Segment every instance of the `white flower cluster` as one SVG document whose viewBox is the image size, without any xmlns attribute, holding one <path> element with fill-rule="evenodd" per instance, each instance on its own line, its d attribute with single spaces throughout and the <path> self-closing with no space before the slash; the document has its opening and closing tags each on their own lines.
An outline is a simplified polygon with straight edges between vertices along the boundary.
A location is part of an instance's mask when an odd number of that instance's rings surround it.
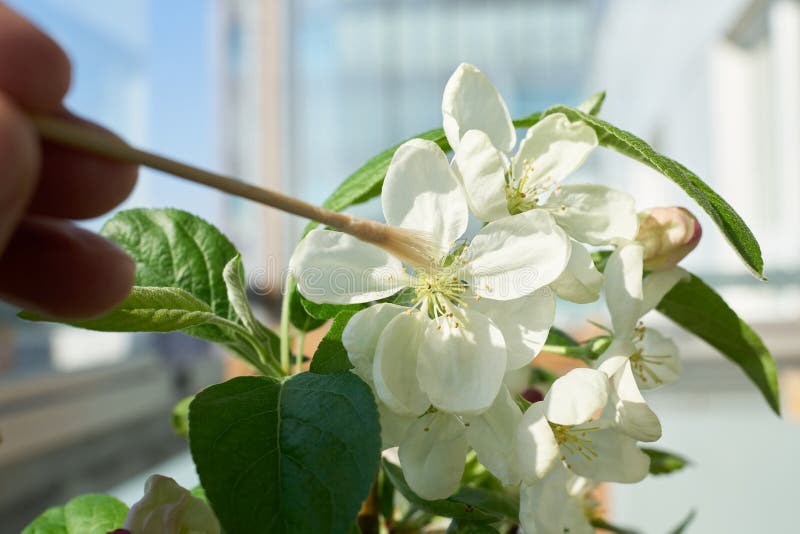
<svg viewBox="0 0 800 534">
<path fill-rule="evenodd" d="M 674 344 L 639 321 L 687 273 L 673 265 L 694 246 L 700 231 L 678 236 L 685 251 L 677 255 L 678 245 L 664 237 L 664 213 L 637 215 L 632 196 L 594 183 L 561 185 L 599 143 L 594 129 L 582 122 L 573 122 L 561 113 L 547 115 L 528 130 L 513 157 L 517 134 L 504 101 L 489 80 L 474 66 L 462 64 L 447 82 L 443 101 L 444 131 L 454 154 L 451 162 L 434 142 L 414 138 L 398 148 L 388 169 L 381 196 L 386 223 L 425 234 L 439 252 L 429 265 L 406 265 L 383 250 L 339 232 L 316 228 L 298 246 L 290 265 L 302 295 L 317 303 L 375 303 L 352 316 L 341 338 L 357 374 L 373 388 L 380 411 L 384 448 L 399 446 L 398 457 L 408 485 L 426 499 L 446 498 L 455 491 L 463 475 L 466 453 L 473 448 L 482 464 L 505 485 L 521 487 L 520 521 L 525 533 L 593 532 L 587 513 L 588 492 L 597 481 L 636 482 L 647 476 L 649 459 L 636 444 L 660 439 L 661 425 L 639 392 L 676 381 L 681 369 Z M 614 337 L 595 368 L 576 368 L 554 382 L 543 400 L 526 408 L 504 383 L 508 373 L 527 366 L 542 349 L 554 319 L 556 297 L 577 303 L 595 302 L 604 289 L 612 321 Z M 613 247 L 603 275 L 597 270 L 586 245 Z M 484 224 L 471 239 L 465 238 L 470 212 Z M 656 253 L 659 269 L 646 275 L 645 262 Z"/>
</svg>

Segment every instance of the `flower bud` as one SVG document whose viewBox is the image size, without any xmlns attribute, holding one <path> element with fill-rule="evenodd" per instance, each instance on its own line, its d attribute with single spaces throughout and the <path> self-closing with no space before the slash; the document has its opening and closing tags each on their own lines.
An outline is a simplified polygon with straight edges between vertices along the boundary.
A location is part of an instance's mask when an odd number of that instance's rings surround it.
<svg viewBox="0 0 800 534">
<path fill-rule="evenodd" d="M 702 231 L 699 222 L 689 211 L 681 207 L 658 207 L 638 213 L 639 229 L 636 240 L 644 246 L 644 269 L 652 271 L 661 271 L 673 268 L 696 247 L 701 237 Z"/>
<path fill-rule="evenodd" d="M 200 498 L 195 497 L 186 489 L 178 485 L 173 479 L 158 475 L 153 475 L 146 481 L 144 497 L 131 507 L 123 527 L 134 534 L 219 534 L 221 529 L 217 519 L 208 504 Z"/>
</svg>

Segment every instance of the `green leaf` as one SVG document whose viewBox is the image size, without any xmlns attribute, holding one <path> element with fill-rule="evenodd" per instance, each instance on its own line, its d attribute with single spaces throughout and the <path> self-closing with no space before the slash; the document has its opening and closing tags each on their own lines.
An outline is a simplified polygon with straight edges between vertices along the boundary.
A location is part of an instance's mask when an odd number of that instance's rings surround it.
<svg viewBox="0 0 800 534">
<path fill-rule="evenodd" d="M 300 331 L 307 332 L 317 329 L 324 325 L 328 320 L 315 317 L 307 311 L 302 301 L 304 300 L 297 289 L 296 283 L 292 277 L 290 277 L 285 298 L 289 298 L 289 319 L 292 325 Z"/>
<path fill-rule="evenodd" d="M 275 361 L 279 361 L 280 337 L 255 318 L 246 295 L 244 272 L 241 256 L 238 254 L 228 262 L 223 270 L 223 276 L 227 289 L 228 300 L 233 308 L 240 323 L 255 337 L 266 354 Z"/>
<path fill-rule="evenodd" d="M 89 494 L 73 498 L 64 506 L 50 508 L 40 515 L 22 531 L 22 534 L 106 534 L 110 531 L 123 527 L 128 511 L 128 506 L 115 498 L 107 495 L 95 494 Z"/>
<path fill-rule="evenodd" d="M 580 111 L 595 116 L 599 114 L 606 97 L 606 92 L 603 90 L 593 94 L 586 100 L 580 104 L 577 108 Z"/>
<path fill-rule="evenodd" d="M 106 315 L 99 318 L 85 321 L 74 321 L 66 323 L 74 326 L 98 331 L 131 332 L 167 332 L 185 329 L 212 322 L 217 318 L 208 305 L 182 289 L 167 287 L 149 287 L 135 286 L 127 299 L 117 308 Z M 22 311 L 18 316 L 24 319 L 34 321 L 47 321 L 64 322 L 48 318 L 29 311 Z"/>
<path fill-rule="evenodd" d="M 545 343 L 547 345 L 571 347 L 577 347 L 581 345 L 570 335 L 556 327 L 551 327 Z"/>
<path fill-rule="evenodd" d="M 453 520 L 450 524 L 445 534 L 499 534 L 499 531 L 493 527 L 484 523 L 479 523 L 464 521 Z"/>
<path fill-rule="evenodd" d="M 611 256 L 612 252 L 607 250 L 599 250 L 591 253 L 592 259 L 598 271 L 604 272 L 607 263 L 610 256 Z"/>
<path fill-rule="evenodd" d="M 191 495 L 202 500 L 207 503 L 209 502 L 205 491 L 202 485 L 198 485 L 190 490 Z"/>
<path fill-rule="evenodd" d="M 684 520 L 676 527 L 670 531 L 670 534 L 684 534 L 687 530 L 688 526 L 692 523 L 696 516 L 696 510 L 691 510 Z"/>
<path fill-rule="evenodd" d="M 345 305 L 327 304 L 328 303 L 321 304 L 315 303 L 301 296 L 300 295 L 300 303 L 308 314 L 317 319 L 324 320 L 326 321 L 334 318 L 341 312 L 346 311 L 357 312 L 366 307 L 366 305 L 362 303 Z"/>
<path fill-rule="evenodd" d="M 326 374 L 344 372 L 353 368 L 345 348 L 342 343 L 341 339 L 343 331 L 349 321 L 356 312 L 354 311 L 342 311 L 335 318 L 329 330 L 321 341 L 311 360 L 310 371 L 319 374 Z"/>
<path fill-rule="evenodd" d="M 260 333 L 260 323 L 255 318 L 246 295 L 244 279 L 244 272 L 242 264 L 241 255 L 237 253 L 225 266 L 223 270 L 223 277 L 226 287 L 228 300 L 233 308 L 237 318 L 251 333 L 256 334 Z"/>
<path fill-rule="evenodd" d="M 503 513 L 495 513 L 478 508 L 473 504 L 460 497 L 458 493 L 446 499 L 431 501 L 424 499 L 413 492 L 406 482 L 399 466 L 384 460 L 382 464 L 384 472 L 390 479 L 397 490 L 413 505 L 434 515 L 472 522 L 495 522 L 502 519 Z"/>
<path fill-rule="evenodd" d="M 177 403 L 174 407 L 172 413 L 171 421 L 174 432 L 177 434 L 187 438 L 189 437 L 189 407 L 195 396 L 188 396 Z"/>
<path fill-rule="evenodd" d="M 758 388 L 775 413 L 780 415 L 780 399 L 776 365 L 772 356 L 756 332 L 742 320 L 738 316 L 713 289 L 693 274 L 690 279 L 680 282 L 665 296 L 656 309 L 690 332 L 704 340 L 741 368 Z"/>
<path fill-rule="evenodd" d="M 281 382 L 267 377 L 240 377 L 209 388 L 198 394 L 190 408 L 190 448 L 202 484 L 217 515 L 228 534 L 267 532 L 278 534 L 299 532 L 330 533 L 346 532 L 354 520 L 376 477 L 380 454 L 380 441 L 377 409 L 370 388 L 352 373 L 322 375 L 303 373 Z"/>
<path fill-rule="evenodd" d="M 41 514 L 22 531 L 22 534 L 68 534 L 63 506 L 49 508 Z"/>
<path fill-rule="evenodd" d="M 249 307 L 244 297 L 237 302 L 238 310 L 228 298 L 229 290 L 234 294 L 244 293 L 243 275 L 240 265 L 235 262 L 231 265 L 226 281 L 225 269 L 231 260 L 239 256 L 237 250 L 224 235 L 212 225 L 192 214 L 177 209 L 133 209 L 117 213 L 103 228 L 100 233 L 117 243 L 136 260 L 136 285 L 151 289 L 159 287 L 162 295 L 182 296 L 183 300 L 204 308 L 205 316 L 159 313 L 160 326 L 130 321 L 126 331 L 166 331 L 179 328 L 184 333 L 221 344 L 267 375 L 279 374 L 277 366 L 279 340 L 274 333 L 247 315 Z M 118 322 L 129 314 L 121 316 L 116 309 L 109 317 L 104 317 L 78 326 L 119 331 L 126 325 Z M 162 317 L 174 317 L 170 324 Z M 140 321 L 144 312 L 134 315 Z"/>
<path fill-rule="evenodd" d="M 680 470 L 689 465 L 689 461 L 685 458 L 679 455 L 663 450 L 646 447 L 641 447 L 641 450 L 650 457 L 650 473 L 654 475 L 659 475 L 672 473 Z"/>
<path fill-rule="evenodd" d="M 190 213 L 175 209 L 132 209 L 118 213 L 104 225 L 101 234 L 118 244 L 136 261 L 136 286 L 176 287 L 184 290 L 208 305 L 215 315 L 236 322 L 236 313 L 228 298 L 223 271 L 229 260 L 239 254 L 227 238 L 211 224 Z M 230 335 L 217 325 L 201 325 L 188 330 L 192 335 L 213 341 L 229 341 Z"/>
<path fill-rule="evenodd" d="M 128 506 L 115 498 L 107 495 L 89 494 L 71 499 L 64 507 L 64 512 L 68 534 L 106 534 L 110 531 L 123 527 L 128 511 Z"/>
<path fill-rule="evenodd" d="M 600 144 L 647 165 L 669 178 L 684 190 L 691 198 L 695 200 L 717 225 L 725 237 L 756 277 L 763 279 L 763 262 L 759 245 L 753 234 L 742 219 L 731 206 L 695 174 L 679 163 L 658 153 L 643 140 L 600 119 L 577 109 L 562 105 L 556 105 L 545 111 L 545 116 L 555 113 L 563 113 L 571 120 L 583 120 L 596 131 Z"/>
</svg>

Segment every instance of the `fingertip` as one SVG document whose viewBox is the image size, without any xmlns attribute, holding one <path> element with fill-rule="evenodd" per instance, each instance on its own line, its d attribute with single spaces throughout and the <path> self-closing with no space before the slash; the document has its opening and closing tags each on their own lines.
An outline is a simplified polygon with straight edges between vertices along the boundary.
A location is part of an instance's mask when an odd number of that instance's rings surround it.
<svg viewBox="0 0 800 534">
<path fill-rule="evenodd" d="M 0 251 L 1 253 L 16 224 L 24 212 L 34 192 L 40 167 L 40 150 L 38 138 L 32 126 L 23 114 L 4 94 L 0 93 L 0 164 L 0 225 Z"/>
<path fill-rule="evenodd" d="M 74 219 L 86 219 L 100 216 L 122 203 L 134 189 L 138 176 L 138 167 L 87 154 L 73 149 L 46 142 L 43 143 L 42 162 L 39 185 L 29 206 L 30 213 L 54 217 Z"/>
<path fill-rule="evenodd" d="M 130 293 L 135 277 L 135 263 L 124 251 L 106 239 L 64 221 L 52 219 L 28 217 L 22 223 L 10 242 L 6 252 L 0 260 L 0 294 L 4 299 L 46 316 L 67 320 L 78 320 L 101 316 L 118 306 Z"/>
</svg>

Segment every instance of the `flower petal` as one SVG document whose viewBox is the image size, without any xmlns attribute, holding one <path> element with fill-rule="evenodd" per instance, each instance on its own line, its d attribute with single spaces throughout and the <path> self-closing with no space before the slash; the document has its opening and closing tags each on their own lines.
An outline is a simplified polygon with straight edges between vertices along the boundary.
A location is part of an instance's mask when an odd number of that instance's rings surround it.
<svg viewBox="0 0 800 534">
<path fill-rule="evenodd" d="M 555 300 L 551 291 L 547 288 L 542 288 L 529 295 L 512 300 L 502 301 L 487 299 L 481 299 L 469 304 L 470 308 L 489 317 L 500 329 L 504 338 L 508 357 L 507 364 L 507 370 L 512 370 L 520 368 L 531 362 L 541 349 L 545 342 L 555 317 Z"/>
<path fill-rule="evenodd" d="M 583 304 L 593 302 L 597 300 L 604 281 L 603 275 L 598 271 L 590 254 L 582 245 L 571 239 L 571 252 L 569 261 L 564 271 L 550 286 L 560 298 L 576 303 Z"/>
<path fill-rule="evenodd" d="M 636 381 L 640 389 L 653 389 L 676 382 L 682 373 L 682 365 L 677 347 L 671 339 L 665 337 L 655 330 L 646 328 L 642 341 L 638 342 L 637 346 L 642 349 L 643 367 L 643 372 L 635 374 Z"/>
<path fill-rule="evenodd" d="M 662 432 L 661 424 L 657 416 L 650 408 L 641 394 L 632 371 L 631 362 L 627 361 L 612 378 L 612 395 L 611 404 L 614 408 L 614 419 L 620 430 L 635 440 L 646 442 L 652 442 L 660 439 Z"/>
<path fill-rule="evenodd" d="M 544 409 L 547 420 L 560 425 L 578 425 L 588 421 L 607 404 L 608 398 L 609 381 L 605 373 L 594 369 L 578 368 L 572 370 L 558 379 L 553 383 L 544 400 Z"/>
<path fill-rule="evenodd" d="M 479 461 L 495 476 L 506 486 L 518 484 L 520 480 L 515 458 L 515 445 L 514 436 L 518 425 L 522 418 L 522 412 L 512 398 L 507 388 L 503 387 L 491 407 L 480 415 L 476 416 L 469 416 L 464 418 L 465 429 L 468 442 L 477 454 Z"/>
<path fill-rule="evenodd" d="M 615 338 L 609 346 L 603 353 L 597 364 L 597 368 L 602 371 L 610 378 L 614 376 L 628 361 L 632 355 L 637 351 L 632 340 L 625 338 Z"/>
<path fill-rule="evenodd" d="M 643 249 L 640 244 L 634 242 L 618 247 L 609 258 L 604 272 L 605 280 L 605 293 L 606 301 L 612 320 L 613 329 L 616 337 L 621 338 L 631 337 L 637 322 L 641 316 L 643 297 L 642 283 L 643 263 Z"/>
<path fill-rule="evenodd" d="M 445 85 L 442 104 L 443 126 L 448 141 L 452 149 L 456 151 L 460 148 L 460 142 L 465 133 L 470 130 L 482 130 L 488 135 L 495 147 L 504 152 L 509 153 L 516 143 L 516 133 L 506 103 L 493 85 L 479 69 L 472 65 L 461 63 Z"/>
<path fill-rule="evenodd" d="M 686 271 L 679 267 L 675 267 L 665 271 L 654 272 L 645 277 L 643 284 L 643 301 L 641 315 L 643 315 L 655 308 L 663 298 L 676 285 L 681 281 L 690 279 L 691 275 Z"/>
<path fill-rule="evenodd" d="M 455 317 L 440 317 L 430 322 L 425 333 L 417 363 L 416 372 L 422 390 L 426 392 L 433 405 L 441 410 L 458 414 L 478 414 L 491 406 L 501 387 L 506 367 L 506 349 L 502 334 L 498 327 L 482 314 L 469 310 L 460 310 Z"/>
<path fill-rule="evenodd" d="M 364 309 L 353 315 L 343 330 L 341 339 L 343 345 L 347 351 L 349 360 L 353 364 L 355 373 L 369 384 L 373 383 L 373 363 L 378 340 L 387 324 L 399 314 L 405 312 L 409 308 L 389 303 L 380 303 Z"/>
<path fill-rule="evenodd" d="M 556 189 L 541 207 L 550 211 L 560 226 L 572 237 L 579 241 L 594 245 L 612 244 L 621 240 L 626 241 L 635 239 L 638 228 L 638 221 L 633 197 L 623 192 L 599 185 L 591 184 L 578 184 L 576 185 L 566 185 Z"/>
<path fill-rule="evenodd" d="M 558 462 L 554 467 L 540 483 L 529 486 L 522 486 L 520 493 L 520 523 L 526 534 L 549 534 L 553 533 L 586 534 L 594 534 L 595 530 L 584 513 L 584 504 L 581 497 L 574 497 L 570 495 L 568 490 L 571 479 L 577 478 Z"/>
<path fill-rule="evenodd" d="M 408 277 L 402 270 L 402 265 L 400 261 L 374 245 L 367 244 L 347 234 L 318 228 L 311 231 L 298 245 L 290 261 L 289 270 L 297 282 L 299 292 L 308 299 L 317 303 L 345 304 L 369 302 L 390 296 L 404 288 L 408 283 Z"/>
<path fill-rule="evenodd" d="M 593 129 L 582 121 L 570 122 L 564 113 L 555 113 L 544 118 L 529 129 L 525 138 L 520 144 L 513 166 L 514 177 L 519 178 L 527 174 L 526 185 L 531 187 L 550 179 L 552 183 L 557 183 L 581 166 L 592 151 L 598 144 L 597 136 Z"/>
<path fill-rule="evenodd" d="M 613 427 L 609 427 L 596 430 L 586 430 L 586 439 L 591 441 L 585 446 L 592 450 L 595 454 L 584 454 L 573 447 L 571 451 L 562 446 L 562 452 L 566 458 L 567 467 L 577 474 L 595 481 L 629 483 L 637 482 L 641 480 L 648 474 L 650 461 L 649 457 L 638 448 L 635 440 L 620 432 Z M 596 422 L 586 424 L 592 428 L 596 427 Z M 573 430 L 580 431 L 582 426 L 578 426 Z"/>
<path fill-rule="evenodd" d="M 412 139 L 399 147 L 395 152 L 385 178 L 381 196 L 384 215 L 388 224 L 429 234 L 444 254 L 451 248 L 452 242 L 461 237 L 466 229 L 469 215 L 466 197 L 450 167 L 446 156 L 439 146 L 430 141 L 419 139 Z"/>
<path fill-rule="evenodd" d="M 468 445 L 462 424 L 455 416 L 442 413 L 434 413 L 418 418 L 409 428 L 400 445 L 398 454 L 405 479 L 412 490 L 421 497 L 428 500 L 443 499 L 453 494 L 457 488 L 463 473 Z"/>
<path fill-rule="evenodd" d="M 470 208 L 481 221 L 492 221 L 509 215 L 506 193 L 505 166 L 503 160 L 503 156 L 494 146 L 486 133 L 480 130 L 468 130 L 464 136 L 452 162 L 453 171 L 460 180 L 466 193 Z"/>
<path fill-rule="evenodd" d="M 431 321 L 426 314 L 417 311 L 398 314 L 386 325 L 378 340 L 373 367 L 373 375 L 376 394 L 393 412 L 405 416 L 419 416 L 430 407 L 430 402 L 426 394 L 421 390 L 416 374 L 419 348 L 426 329 Z"/>
<path fill-rule="evenodd" d="M 558 444 L 549 423 L 545 417 L 544 412 L 545 406 L 543 402 L 538 402 L 531 405 L 524 414 L 515 434 L 516 461 L 520 470 L 520 476 L 525 484 L 533 484 L 541 480 L 555 464 L 560 454 Z"/>
<path fill-rule="evenodd" d="M 550 215 L 542 211 L 532 210 L 489 223 L 475 236 L 465 253 L 465 263 L 464 274 L 476 294 L 482 297 L 498 300 L 510 300 L 527 295 L 557 279 L 567 266 L 571 249 L 570 242 L 562 229 L 557 226 Z"/>
<path fill-rule="evenodd" d="M 399 445 L 410 427 L 417 419 L 417 417 L 407 417 L 396 414 L 378 399 L 377 403 L 381 433 L 382 444 L 381 449 L 385 450 Z"/>
</svg>

